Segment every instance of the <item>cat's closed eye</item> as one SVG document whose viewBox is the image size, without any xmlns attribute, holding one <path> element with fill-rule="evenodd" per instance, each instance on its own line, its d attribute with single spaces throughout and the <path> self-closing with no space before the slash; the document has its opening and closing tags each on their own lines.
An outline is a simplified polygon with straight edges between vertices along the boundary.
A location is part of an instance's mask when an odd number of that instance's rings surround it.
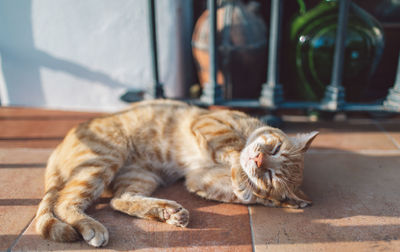
<svg viewBox="0 0 400 252">
<path fill-rule="evenodd" d="M 271 153 L 271 155 L 277 155 L 279 152 L 281 148 L 282 144 L 280 143 L 278 143 L 273 149 Z"/>
</svg>

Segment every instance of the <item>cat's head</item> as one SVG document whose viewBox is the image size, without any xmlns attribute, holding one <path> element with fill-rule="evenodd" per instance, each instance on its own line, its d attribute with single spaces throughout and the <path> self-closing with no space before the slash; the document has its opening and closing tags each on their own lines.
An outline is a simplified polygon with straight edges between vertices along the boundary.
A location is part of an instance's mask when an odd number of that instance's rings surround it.
<svg viewBox="0 0 400 252">
<path fill-rule="evenodd" d="M 306 134 L 300 134 L 294 137 L 289 137 L 279 129 L 268 127 L 263 127 L 254 131 L 247 140 L 245 148 L 241 151 L 240 162 L 242 167 L 248 178 L 248 183 L 252 188 L 253 194 L 261 198 L 272 199 L 282 202 L 292 202 L 302 207 L 311 204 L 311 200 L 301 191 L 300 186 L 303 180 L 304 154 L 310 146 L 313 139 L 317 136 L 318 132 L 313 132 Z"/>
</svg>

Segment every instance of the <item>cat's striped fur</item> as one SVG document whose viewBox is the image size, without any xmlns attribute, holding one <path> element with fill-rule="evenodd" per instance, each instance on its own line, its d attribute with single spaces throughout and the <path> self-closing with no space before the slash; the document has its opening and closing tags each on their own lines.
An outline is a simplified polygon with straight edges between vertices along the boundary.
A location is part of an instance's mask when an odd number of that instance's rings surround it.
<svg viewBox="0 0 400 252">
<path fill-rule="evenodd" d="M 103 246 L 107 244 L 109 237 L 108 231 L 102 224 L 85 214 L 85 209 L 108 187 L 113 193 L 112 208 L 136 217 L 152 219 L 184 227 L 189 223 L 189 212 L 176 202 L 151 197 L 152 192 L 160 185 L 165 185 L 185 176 L 187 190 L 207 199 L 225 202 L 248 203 L 259 203 L 272 206 L 304 207 L 310 202 L 299 189 L 302 180 L 303 162 L 303 154 L 316 134 L 301 135 L 296 138 L 289 138 L 280 130 L 266 126 L 258 120 L 238 111 L 210 111 L 187 105 L 180 102 L 165 100 L 138 102 L 128 110 L 88 121 L 72 129 L 52 154 L 47 165 L 45 181 L 45 195 L 39 206 L 36 217 L 36 229 L 43 237 L 58 241 L 73 241 L 79 238 L 79 234 L 92 246 Z"/>
</svg>

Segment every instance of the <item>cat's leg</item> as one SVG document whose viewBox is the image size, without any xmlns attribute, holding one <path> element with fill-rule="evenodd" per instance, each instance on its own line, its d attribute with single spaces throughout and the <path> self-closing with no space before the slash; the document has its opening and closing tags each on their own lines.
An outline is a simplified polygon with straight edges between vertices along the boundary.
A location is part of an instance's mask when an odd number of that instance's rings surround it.
<svg viewBox="0 0 400 252">
<path fill-rule="evenodd" d="M 199 168 L 192 170 L 186 174 L 186 186 L 189 191 L 198 195 L 206 199 L 214 200 L 222 202 L 235 203 L 254 203 L 253 201 L 245 200 L 241 197 L 237 195 L 234 191 L 232 179 L 232 172 L 230 168 L 219 164 L 219 166 L 214 164 L 213 166 L 205 165 L 201 168 Z"/>
<path fill-rule="evenodd" d="M 59 193 L 59 197 L 55 206 L 55 212 L 58 218 L 74 227 L 82 236 L 87 243 L 96 247 L 104 246 L 108 243 L 109 235 L 107 229 L 102 224 L 86 214 L 84 212 L 91 203 L 100 196 L 104 189 L 110 182 L 114 174 L 111 170 L 106 167 L 89 166 L 87 167 L 80 167 L 76 169 L 74 173 Z"/>
<path fill-rule="evenodd" d="M 128 167 L 124 167 L 122 172 L 117 175 L 112 184 L 112 188 L 114 192 L 114 197 L 111 202 L 112 208 L 132 216 L 147 219 L 152 219 L 182 227 L 186 227 L 189 221 L 189 212 L 179 204 L 174 201 L 156 198 L 150 196 L 158 186 L 161 180 L 158 176 L 154 173 L 138 167 L 132 166 Z"/>
<path fill-rule="evenodd" d="M 296 209 L 300 208 L 304 208 L 311 205 L 312 203 L 310 199 L 299 189 L 295 191 L 297 192 L 295 197 L 288 197 L 280 201 L 272 198 L 257 198 L 257 203 L 267 206 L 277 207 L 290 208 Z"/>
<path fill-rule="evenodd" d="M 221 150 L 215 155 L 219 161 L 211 162 L 202 162 L 201 160 L 192 162 L 193 167 L 189 167 L 188 172 L 186 175 L 186 186 L 188 190 L 204 198 L 224 202 L 248 204 L 256 203 L 256 197 L 253 193 L 246 176 L 240 164 L 240 151 L 230 150 Z"/>
</svg>

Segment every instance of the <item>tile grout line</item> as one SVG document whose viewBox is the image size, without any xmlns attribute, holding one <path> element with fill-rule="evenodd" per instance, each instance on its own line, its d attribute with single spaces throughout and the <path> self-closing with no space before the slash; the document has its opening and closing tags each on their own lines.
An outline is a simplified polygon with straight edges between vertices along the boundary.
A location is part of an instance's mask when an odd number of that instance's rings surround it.
<svg viewBox="0 0 400 252">
<path fill-rule="evenodd" d="M 376 127 L 384 133 L 386 137 L 388 137 L 395 146 L 399 149 L 400 149 L 400 144 L 391 136 L 379 122 L 375 121 L 374 123 Z"/>
<path fill-rule="evenodd" d="M 32 218 L 24 228 L 15 240 L 11 245 L 6 251 L 9 252 L 13 251 L 12 250 L 17 244 L 20 239 L 25 232 L 32 223 L 35 218 L 35 216 L 32 217 Z"/>
<path fill-rule="evenodd" d="M 251 210 L 250 206 L 247 206 L 249 215 L 249 222 L 251 234 L 252 246 L 252 252 L 255 252 L 255 239 L 253 227 L 252 216 Z"/>
</svg>

